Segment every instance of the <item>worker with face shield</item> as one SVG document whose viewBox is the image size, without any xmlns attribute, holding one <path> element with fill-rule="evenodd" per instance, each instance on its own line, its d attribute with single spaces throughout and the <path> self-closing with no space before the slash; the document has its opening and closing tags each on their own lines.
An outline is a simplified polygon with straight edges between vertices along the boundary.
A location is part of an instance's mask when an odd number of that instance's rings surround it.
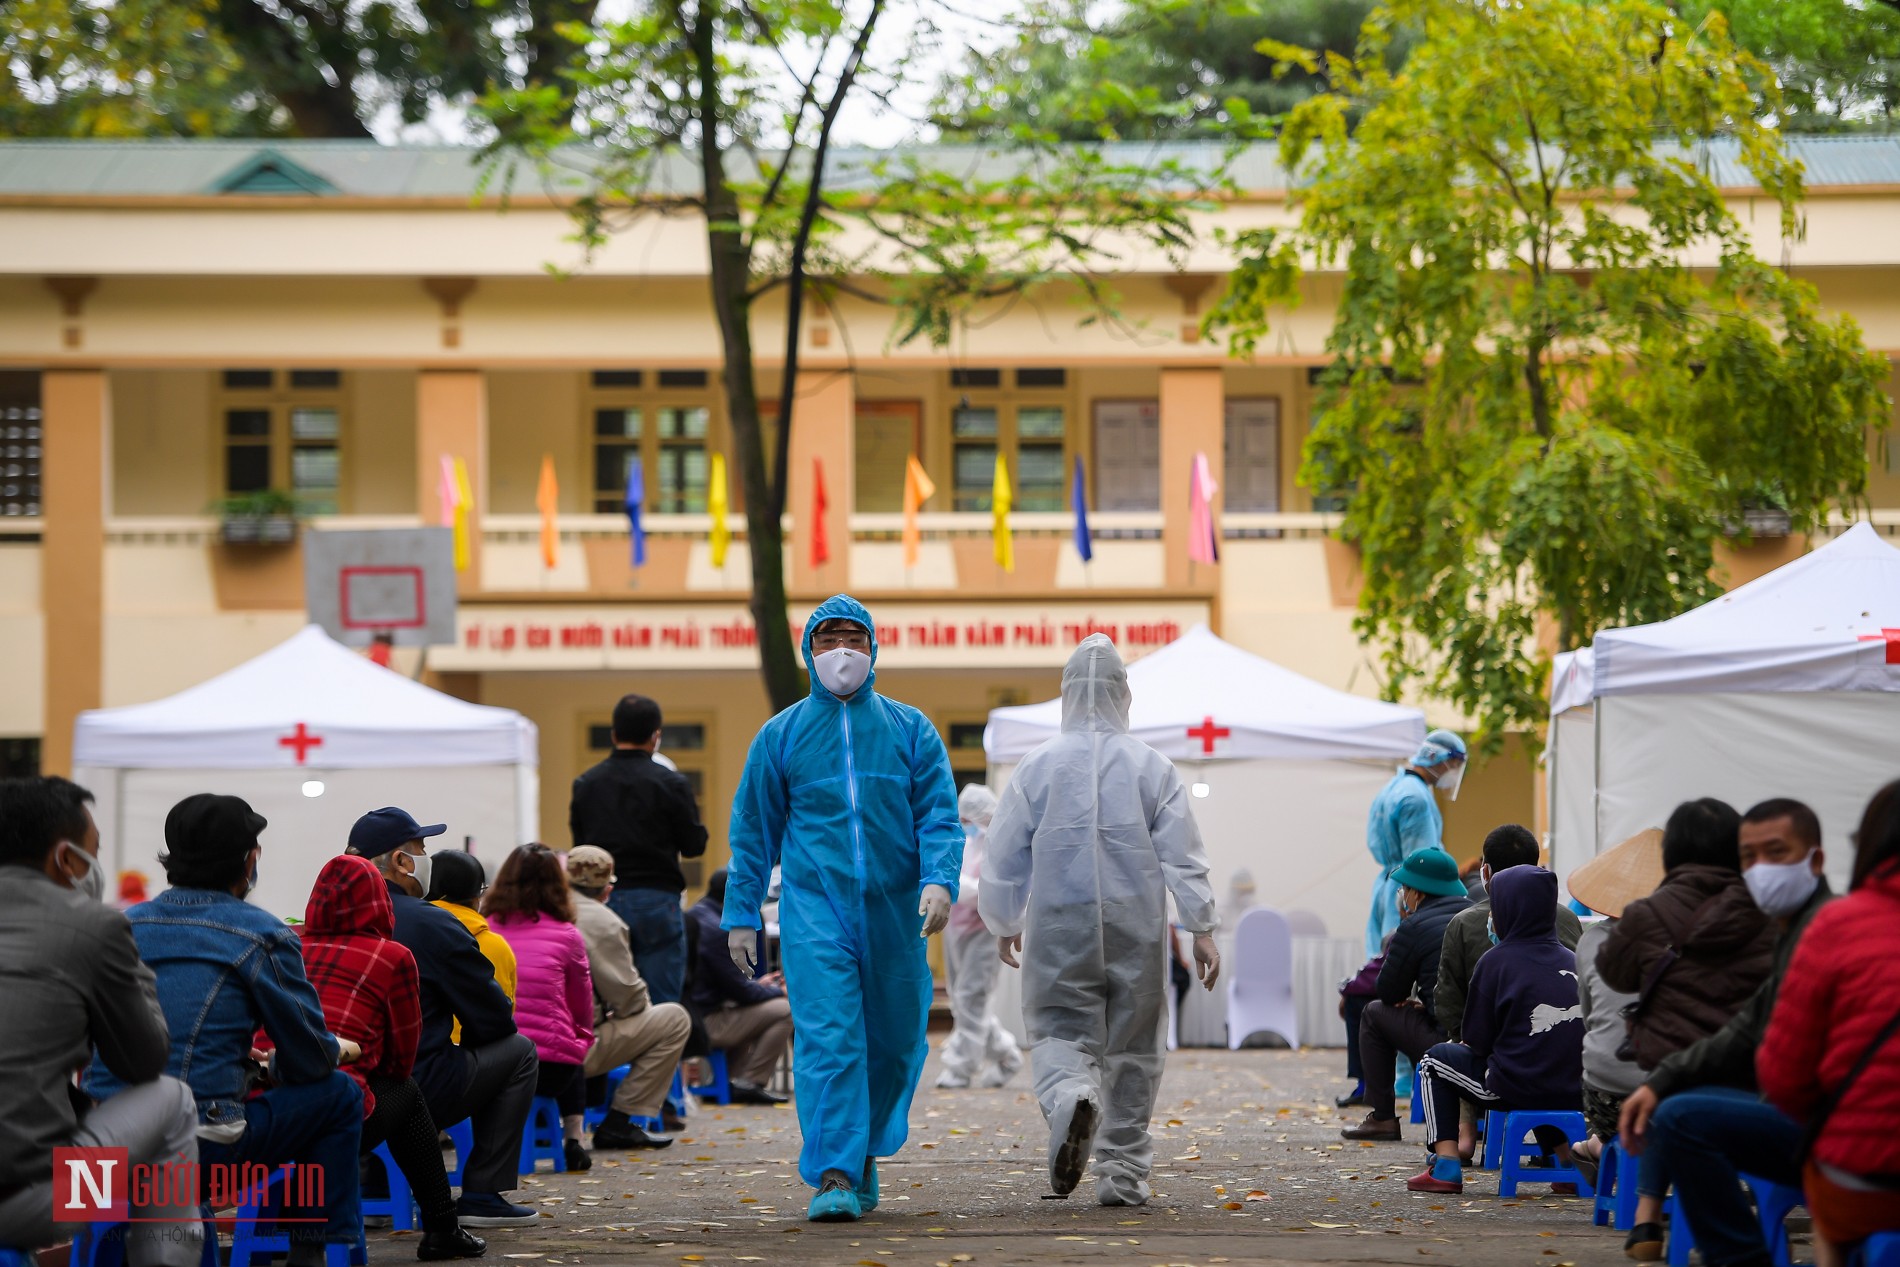
<svg viewBox="0 0 1900 1267">
<path fill-rule="evenodd" d="M 1436 791 L 1454 802 L 1466 767 L 1467 750 L 1464 741 L 1450 730 L 1431 730 L 1408 764 L 1401 767 L 1373 801 L 1368 818 L 1368 849 L 1380 871 L 1374 882 L 1366 938 L 1367 957 L 1381 955 L 1385 941 L 1399 926 L 1398 883 L 1393 877 L 1399 866 L 1419 850 L 1443 847 L 1443 818 L 1432 794 Z"/>
<path fill-rule="evenodd" d="M 1138 1206 L 1148 1200 L 1152 1149 L 1148 1126 L 1164 1061 L 1163 1026 L 1166 1016 L 1168 896 L 1173 895 L 1180 924 L 1194 935 L 1194 955 L 1204 986 L 1212 989 L 1220 967 L 1212 933 L 1218 921 L 1205 853 L 1190 808 L 1188 791 L 1171 761 L 1129 735 L 1130 694 L 1124 667 L 1112 641 L 1095 634 L 1080 644 L 1062 673 L 1062 732 L 1023 759 L 1002 797 L 989 831 L 978 902 L 982 918 L 999 940 L 1002 961 L 1016 967 L 1025 927 L 1034 927 L 1023 960 L 1023 997 L 1036 1096 L 1050 1126 L 1050 1183 L 1059 1196 L 1075 1189 L 1093 1148 L 1099 1203 Z"/>
<path fill-rule="evenodd" d="M 809 695 L 770 720 L 751 744 L 729 823 L 731 862 L 721 921 L 736 965 L 752 971 L 762 902 L 773 865 L 781 866 L 780 923 L 786 985 L 792 1008 L 797 1112 L 803 1137 L 799 1173 L 815 1189 L 809 1216 L 818 1221 L 853 1221 L 878 1203 L 876 1158 L 894 1153 L 906 1141 L 909 1105 L 928 1051 L 926 1028 L 934 987 L 923 938 L 944 928 L 958 887 L 964 841 L 947 753 L 934 725 L 919 712 L 875 691 L 876 629 L 863 606 L 841 594 L 822 603 L 806 624 L 802 648 L 812 684 Z"/>
<path fill-rule="evenodd" d="M 1015 1039 L 992 1012 L 989 1004 L 1001 966 L 994 941 L 988 936 L 978 909 L 982 851 L 998 800 L 988 786 L 976 782 L 963 787 L 957 801 L 965 837 L 961 888 L 942 939 L 954 1028 L 942 1049 L 937 1088 L 1002 1087 L 1025 1063 Z"/>
</svg>

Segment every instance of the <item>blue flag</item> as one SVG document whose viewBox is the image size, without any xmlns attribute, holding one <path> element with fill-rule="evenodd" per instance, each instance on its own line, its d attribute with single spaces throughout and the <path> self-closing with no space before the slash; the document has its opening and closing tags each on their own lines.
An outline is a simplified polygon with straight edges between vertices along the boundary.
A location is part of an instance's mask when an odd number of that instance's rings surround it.
<svg viewBox="0 0 1900 1267">
<path fill-rule="evenodd" d="M 1082 461 L 1079 455 L 1075 460 L 1072 487 L 1072 503 L 1074 514 L 1074 545 L 1084 563 L 1092 560 L 1092 537 L 1088 519 L 1085 482 Z"/>
<path fill-rule="evenodd" d="M 630 456 L 624 500 L 625 511 L 629 520 L 630 528 L 631 564 L 637 569 L 646 563 L 646 541 L 642 523 L 642 511 L 644 500 L 644 478 L 642 458 L 635 454 Z"/>
</svg>

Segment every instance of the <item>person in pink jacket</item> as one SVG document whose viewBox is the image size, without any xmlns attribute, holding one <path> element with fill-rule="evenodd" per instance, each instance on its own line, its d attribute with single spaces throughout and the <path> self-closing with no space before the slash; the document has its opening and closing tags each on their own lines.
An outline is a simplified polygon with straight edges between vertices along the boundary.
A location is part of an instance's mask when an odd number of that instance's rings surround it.
<svg viewBox="0 0 1900 1267">
<path fill-rule="evenodd" d="M 584 938 L 576 925 L 568 884 L 558 856 L 546 845 L 536 843 L 516 848 L 503 863 L 485 898 L 482 910 L 492 929 L 506 941 L 517 958 L 516 1026 L 534 1042 L 540 1062 L 536 1095 L 557 1099 L 563 1116 L 565 1161 L 569 1171 L 585 1171 L 592 1163 L 581 1141 L 584 1101 L 583 1065 L 593 1038 L 593 991 Z"/>
</svg>

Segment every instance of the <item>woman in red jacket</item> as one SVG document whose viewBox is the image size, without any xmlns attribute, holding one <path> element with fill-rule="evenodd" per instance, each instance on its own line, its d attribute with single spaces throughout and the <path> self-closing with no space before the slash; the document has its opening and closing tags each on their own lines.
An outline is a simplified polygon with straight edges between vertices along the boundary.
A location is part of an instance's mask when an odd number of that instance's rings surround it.
<svg viewBox="0 0 1900 1267">
<path fill-rule="evenodd" d="M 337 856 L 326 862 L 309 897 L 301 938 L 306 972 L 320 999 L 328 1029 L 361 1045 L 362 1057 L 344 1070 L 363 1087 L 365 1112 L 361 1148 L 365 1154 L 385 1141 L 421 1207 L 424 1232 L 416 1256 L 423 1261 L 482 1256 L 486 1242 L 460 1227 L 442 1161 L 437 1129 L 412 1075 L 420 1025 L 419 986 L 415 962 L 409 949 L 393 940 L 394 916 L 388 889 L 372 861 L 359 856 Z"/>
<path fill-rule="evenodd" d="M 1900 867 L 1900 781 L 1883 787 L 1869 803 L 1859 829 L 1850 895 L 1821 909 L 1798 944 L 1780 989 L 1765 1039 L 1757 1054 L 1757 1075 L 1764 1098 L 1797 1121 L 1811 1122 L 1869 1050 L 1873 1055 L 1826 1118 L 1805 1165 L 1804 1186 L 1814 1224 L 1817 1265 L 1831 1267 L 1845 1263 L 1852 1245 L 1879 1231 L 1900 1230 L 1900 1034 L 1874 1046 L 1900 1008 Z"/>
</svg>

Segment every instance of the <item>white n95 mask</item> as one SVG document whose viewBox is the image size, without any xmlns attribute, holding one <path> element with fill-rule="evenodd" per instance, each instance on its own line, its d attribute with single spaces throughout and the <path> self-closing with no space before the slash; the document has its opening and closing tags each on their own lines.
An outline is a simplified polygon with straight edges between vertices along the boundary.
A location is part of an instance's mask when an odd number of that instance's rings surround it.
<svg viewBox="0 0 1900 1267">
<path fill-rule="evenodd" d="M 1806 904 L 1820 883 L 1820 878 L 1811 869 L 1812 852 L 1795 862 L 1780 864 L 1757 862 L 1743 873 L 1744 882 L 1757 906 L 1767 915 L 1778 918 L 1794 914 Z"/>
<path fill-rule="evenodd" d="M 842 647 L 817 655 L 814 659 L 815 670 L 820 681 L 831 693 L 842 698 L 854 694 L 864 683 L 869 675 L 872 660 L 864 653 Z"/>
</svg>

